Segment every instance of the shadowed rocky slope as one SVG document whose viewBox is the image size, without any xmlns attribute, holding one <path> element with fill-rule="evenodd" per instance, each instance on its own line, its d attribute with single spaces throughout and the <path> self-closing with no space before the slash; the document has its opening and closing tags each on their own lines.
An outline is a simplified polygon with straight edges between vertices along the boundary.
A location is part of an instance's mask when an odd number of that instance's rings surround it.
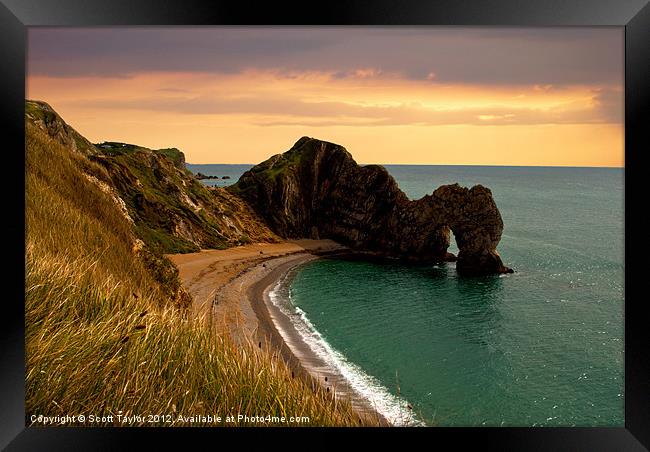
<svg viewBox="0 0 650 452">
<path fill-rule="evenodd" d="M 154 150 L 131 144 L 112 142 L 93 144 L 68 125 L 47 103 L 38 101 L 26 101 L 26 121 L 32 124 L 66 148 L 83 157 L 79 160 L 83 165 L 83 177 L 91 181 L 111 197 L 131 224 L 138 237 L 158 254 L 165 253 L 193 252 L 203 248 L 225 248 L 254 241 L 259 242 L 277 241 L 278 237 L 270 231 L 263 220 L 244 201 L 222 188 L 209 188 L 200 183 L 185 166 L 185 156 L 179 149 L 171 148 Z"/>
<path fill-rule="evenodd" d="M 278 235 L 289 238 L 296 237 L 327 238 L 334 239 L 355 249 L 370 252 L 376 255 L 420 262 L 438 262 L 455 260 L 455 256 L 447 252 L 450 241 L 450 231 L 454 233 L 459 250 L 456 269 L 462 274 L 475 275 L 511 272 L 503 264 L 496 248 L 501 238 L 503 223 L 490 190 L 480 185 L 467 189 L 456 184 L 441 186 L 431 194 L 415 201 L 409 200 L 386 169 L 377 165 L 359 166 L 347 150 L 341 146 L 307 137 L 303 137 L 287 152 L 273 156 L 244 174 L 230 190 L 248 201 Z"/>
</svg>

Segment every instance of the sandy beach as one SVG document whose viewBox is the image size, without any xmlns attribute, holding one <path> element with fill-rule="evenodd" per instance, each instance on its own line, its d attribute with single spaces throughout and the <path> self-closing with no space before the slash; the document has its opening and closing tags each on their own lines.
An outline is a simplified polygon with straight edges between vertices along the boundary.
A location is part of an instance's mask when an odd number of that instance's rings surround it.
<svg viewBox="0 0 650 452">
<path fill-rule="evenodd" d="M 303 240 L 245 245 L 224 250 L 205 250 L 194 253 L 167 256 L 178 266 L 181 280 L 193 297 L 192 314 L 215 325 L 219 332 L 228 335 L 237 342 L 248 341 L 278 350 L 291 369 L 298 375 L 331 390 L 338 398 L 350 400 L 354 408 L 360 413 L 377 418 L 382 425 L 388 425 L 387 421 L 380 415 L 368 400 L 353 389 L 340 372 L 330 366 L 306 344 L 287 316 L 270 301 L 269 293 L 279 280 L 295 267 L 328 254 L 346 252 L 348 248 L 329 240 Z"/>
<path fill-rule="evenodd" d="M 244 245 L 223 250 L 205 250 L 195 253 L 167 255 L 178 268 L 181 280 L 193 298 L 192 315 L 213 323 L 221 333 L 228 334 L 239 342 L 245 338 L 255 339 L 258 325 L 258 318 L 252 307 L 247 295 L 248 288 L 254 283 L 262 279 L 280 265 L 314 256 L 314 253 L 330 253 L 347 249 L 331 240 L 296 240 L 277 243 L 264 243 Z"/>
</svg>

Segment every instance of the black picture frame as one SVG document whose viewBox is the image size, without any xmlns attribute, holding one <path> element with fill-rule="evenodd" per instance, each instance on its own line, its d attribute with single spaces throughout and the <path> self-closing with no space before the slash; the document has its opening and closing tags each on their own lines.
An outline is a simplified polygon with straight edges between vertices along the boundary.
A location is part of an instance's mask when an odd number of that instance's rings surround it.
<svg viewBox="0 0 650 452">
<path fill-rule="evenodd" d="M 18 193 L 24 185 L 24 135 L 24 112 L 27 26 L 187 25 L 433 25 L 534 26 L 622 26 L 625 30 L 625 428 L 443 428 L 421 429 L 333 429 L 346 435 L 359 434 L 381 440 L 387 434 L 402 442 L 412 435 L 434 447 L 450 444 L 460 449 L 467 445 L 502 450 L 647 450 L 650 446 L 650 361 L 646 352 L 650 340 L 644 308 L 647 298 L 641 294 L 641 269 L 632 264 L 643 252 L 638 244 L 640 230 L 646 223 L 640 218 L 647 203 L 643 199 L 641 156 L 649 148 L 642 117 L 648 111 L 650 68 L 647 47 L 650 42 L 650 6 L 646 0 L 545 1 L 495 0 L 394 1 L 386 0 L 280 4 L 276 2 L 149 0 L 0 0 L 0 71 L 2 83 L 1 115 L 4 170 L 2 185 L 4 220 L 0 222 L 5 253 L 9 255 L 8 270 L 5 274 L 1 320 L 0 446 L 9 450 L 89 450 L 122 448 L 134 445 L 132 441 L 145 439 L 152 450 L 157 441 L 169 445 L 171 439 L 179 439 L 187 446 L 187 439 L 221 441 L 226 435 L 237 441 L 250 441 L 249 429 L 139 429 L 87 428 L 25 428 L 24 304 L 19 301 L 24 299 L 24 198 Z M 318 442 L 339 441 L 329 435 L 332 430 L 307 429 L 307 433 L 318 437 Z M 255 437 L 264 440 L 277 429 L 256 430 Z"/>
</svg>

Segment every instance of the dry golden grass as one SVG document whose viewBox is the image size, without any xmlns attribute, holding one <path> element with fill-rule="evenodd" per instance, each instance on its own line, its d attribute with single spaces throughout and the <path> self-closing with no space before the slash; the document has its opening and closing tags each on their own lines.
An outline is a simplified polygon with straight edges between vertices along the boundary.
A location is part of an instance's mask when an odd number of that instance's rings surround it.
<svg viewBox="0 0 650 452">
<path fill-rule="evenodd" d="M 26 259 L 26 414 L 48 415 L 171 415 L 156 423 L 138 422 L 134 425 L 186 425 L 177 415 L 215 415 L 282 416 L 306 416 L 310 418 L 308 425 L 377 425 L 373 420 L 360 420 L 347 403 L 336 402 L 331 395 L 299 378 L 295 378 L 278 355 L 251 345 L 236 347 L 226 338 L 218 336 L 206 323 L 187 319 L 166 287 L 152 273 L 133 245 L 135 238 L 131 226 L 111 197 L 83 175 L 81 170 L 107 182 L 108 177 L 99 166 L 80 155 L 73 154 L 28 122 L 27 126 Z M 245 421 L 226 425 L 247 425 Z"/>
</svg>

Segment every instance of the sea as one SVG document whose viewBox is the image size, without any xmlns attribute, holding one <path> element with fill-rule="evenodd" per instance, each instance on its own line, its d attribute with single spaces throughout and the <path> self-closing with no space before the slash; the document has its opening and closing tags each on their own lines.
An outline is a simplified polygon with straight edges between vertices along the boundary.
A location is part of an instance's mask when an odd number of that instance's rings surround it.
<svg viewBox="0 0 650 452">
<path fill-rule="evenodd" d="M 200 181 L 205 185 L 212 187 L 223 187 L 234 184 L 244 172 L 250 169 L 255 165 L 251 164 L 196 164 L 186 163 L 186 166 L 192 173 L 196 174 L 201 173 L 205 175 L 218 177 L 218 179 L 204 179 Z M 225 175 L 226 179 L 223 178 Z"/>
<path fill-rule="evenodd" d="M 390 420 L 396 423 L 442 426 L 624 426 L 624 169 L 610 168 L 384 165 L 410 199 L 418 199 L 443 184 L 457 183 L 469 187 L 479 183 L 491 189 L 505 226 L 498 250 L 505 264 L 515 270 L 514 274 L 484 277 L 459 277 L 454 262 L 436 266 L 370 262 L 329 258 L 312 261 L 297 269 L 275 287 L 271 299 L 298 315 L 291 316 L 306 343 L 339 371 Z M 222 184 L 234 183 L 251 165 L 187 165 L 194 172 L 232 176 Z M 458 252 L 452 237 L 451 252 Z"/>
</svg>

